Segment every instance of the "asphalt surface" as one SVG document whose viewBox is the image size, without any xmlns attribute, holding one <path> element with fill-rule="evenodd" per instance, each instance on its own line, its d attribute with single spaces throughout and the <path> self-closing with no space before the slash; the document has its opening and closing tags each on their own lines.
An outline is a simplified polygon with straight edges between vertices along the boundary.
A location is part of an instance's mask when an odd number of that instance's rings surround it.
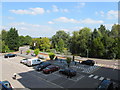
<svg viewBox="0 0 120 90">
<path fill-rule="evenodd" d="M 69 67 L 77 71 L 77 75 L 75 77 L 71 78 L 67 78 L 67 76 L 59 74 L 59 72 L 57 71 L 50 74 L 43 74 L 42 72 L 38 72 L 36 71 L 31 67 L 27 67 L 27 66 L 20 63 L 20 59 L 21 60 L 24 58 L 19 56 L 11 58 L 2 58 L 4 57 L 0 56 L 0 64 L 2 68 L 1 71 L 0 75 L 2 76 L 1 80 L 6 80 L 10 81 L 10 82 L 14 88 L 87 88 L 96 89 L 100 83 L 102 79 L 110 79 L 114 81 L 116 85 L 119 84 L 119 80 L 120 81 L 118 77 L 119 77 L 118 72 L 119 74 L 119 70 L 110 68 L 101 67 L 96 65 L 94 66 L 93 66 L 82 65 L 78 63 L 75 66 L 73 62 Z M 63 61 L 62 63 L 59 61 L 49 61 L 52 63 L 56 65 L 58 65 L 63 68 L 66 68 L 67 66 Z M 17 73 L 17 80 L 13 80 L 12 77 L 14 73 Z"/>
</svg>

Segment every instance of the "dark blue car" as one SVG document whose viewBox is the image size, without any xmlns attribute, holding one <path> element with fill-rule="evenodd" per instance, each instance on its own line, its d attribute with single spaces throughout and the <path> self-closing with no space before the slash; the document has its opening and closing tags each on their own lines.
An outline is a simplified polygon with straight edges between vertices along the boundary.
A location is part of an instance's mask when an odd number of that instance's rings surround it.
<svg viewBox="0 0 120 90">
<path fill-rule="evenodd" d="M 97 90 L 113 90 L 113 82 L 109 80 L 103 80 L 98 87 Z"/>
<path fill-rule="evenodd" d="M 13 90 L 11 84 L 7 81 L 0 81 L 0 90 Z"/>
</svg>

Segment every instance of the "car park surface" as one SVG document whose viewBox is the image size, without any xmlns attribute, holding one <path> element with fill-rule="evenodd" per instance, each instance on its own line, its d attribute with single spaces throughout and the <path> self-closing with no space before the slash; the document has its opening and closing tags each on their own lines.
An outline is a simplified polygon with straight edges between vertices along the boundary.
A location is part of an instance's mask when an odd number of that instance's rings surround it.
<svg viewBox="0 0 120 90">
<path fill-rule="evenodd" d="M 107 70 L 98 66 L 94 65 L 94 66 L 85 65 L 78 63 L 77 62 L 76 66 L 74 62 L 71 62 L 70 67 L 69 67 L 77 72 L 77 74 L 76 76 L 71 78 L 67 78 L 67 76 L 60 74 L 59 75 L 59 71 L 56 71 L 52 73 L 48 74 L 44 74 L 42 71 L 38 72 L 33 69 L 33 67 L 27 67 L 26 65 L 20 64 L 20 60 L 24 59 L 23 58 L 18 56 L 18 57 L 4 59 L 4 57 L 1 63 L 3 64 L 2 68 L 4 71 L 2 70 L 2 79 L 5 80 L 9 80 L 14 87 L 21 88 L 94 88 L 96 89 L 98 87 L 102 80 L 107 78 L 114 79 L 114 75 L 110 74 L 108 74 L 116 71 L 112 69 L 106 73 Z M 58 67 L 63 68 L 61 69 L 67 68 L 67 63 L 63 63 L 65 62 L 63 59 L 63 62 L 55 60 L 51 60 L 53 61 L 47 61 L 49 62 L 53 65 L 60 66 Z M 14 80 L 11 78 L 15 72 L 16 74 L 17 72 L 17 78 L 18 79 Z M 103 72 L 102 73 L 102 74 L 99 73 Z"/>
</svg>

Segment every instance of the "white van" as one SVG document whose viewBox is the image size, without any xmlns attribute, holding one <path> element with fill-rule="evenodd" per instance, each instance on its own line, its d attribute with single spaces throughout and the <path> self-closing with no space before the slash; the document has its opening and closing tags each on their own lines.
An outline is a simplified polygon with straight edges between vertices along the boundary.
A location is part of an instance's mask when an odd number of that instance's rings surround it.
<svg viewBox="0 0 120 90">
<path fill-rule="evenodd" d="M 31 66 L 40 64 L 42 61 L 41 60 L 37 58 L 32 58 L 34 59 L 28 59 L 27 62 L 27 66 Z"/>
</svg>

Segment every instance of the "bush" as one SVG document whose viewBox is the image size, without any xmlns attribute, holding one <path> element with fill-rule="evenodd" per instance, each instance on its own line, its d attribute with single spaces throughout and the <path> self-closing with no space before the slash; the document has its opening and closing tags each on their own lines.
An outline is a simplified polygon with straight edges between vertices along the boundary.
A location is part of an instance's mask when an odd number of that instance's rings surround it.
<svg viewBox="0 0 120 90">
<path fill-rule="evenodd" d="M 30 52 L 30 50 L 27 50 L 26 52 L 27 56 Z"/>
<path fill-rule="evenodd" d="M 55 56 L 55 54 L 53 53 L 49 53 L 49 56 L 50 60 L 53 60 Z"/>
<path fill-rule="evenodd" d="M 69 57 L 68 58 L 67 56 L 66 61 L 68 64 L 71 62 L 71 58 Z"/>
<path fill-rule="evenodd" d="M 68 62 L 68 68 L 71 62 L 71 58 L 69 57 L 67 57 L 66 60 L 67 64 Z"/>
<path fill-rule="evenodd" d="M 35 55 L 37 56 L 39 53 L 39 49 L 35 49 L 34 52 Z"/>
</svg>

